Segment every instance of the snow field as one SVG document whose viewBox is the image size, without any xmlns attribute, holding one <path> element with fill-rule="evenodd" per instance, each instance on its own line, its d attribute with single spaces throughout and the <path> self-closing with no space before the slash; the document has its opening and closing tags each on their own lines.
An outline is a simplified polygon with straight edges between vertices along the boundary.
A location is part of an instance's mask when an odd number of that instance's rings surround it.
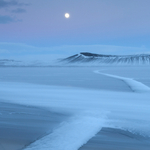
<svg viewBox="0 0 150 150">
<path fill-rule="evenodd" d="M 72 87 L 58 86 L 42 85 L 26 83 L 8 82 L 1 82 L 0 89 L 1 100 L 7 102 L 23 104 L 27 105 L 44 107 L 58 111 L 65 111 L 73 114 L 71 118 L 68 121 L 64 122 L 50 134 L 36 141 L 26 148 L 24 149 L 27 150 L 77 150 L 98 132 L 99 132 L 102 127 L 107 127 L 120 128 L 126 130 L 146 136 L 150 136 L 150 128 L 149 130 L 150 122 L 150 93 L 149 87 L 139 82 L 132 79 L 103 73 L 96 71 L 94 72 L 102 74 L 119 80 L 123 80 L 134 92 L 115 92 L 103 90 L 97 90 L 78 88 Z"/>
</svg>

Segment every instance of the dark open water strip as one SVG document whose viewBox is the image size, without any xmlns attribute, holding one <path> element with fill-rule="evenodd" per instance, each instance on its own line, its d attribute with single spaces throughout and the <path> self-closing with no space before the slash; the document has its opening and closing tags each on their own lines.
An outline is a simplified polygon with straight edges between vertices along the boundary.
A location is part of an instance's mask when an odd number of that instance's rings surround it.
<svg viewBox="0 0 150 150">
<path fill-rule="evenodd" d="M 66 114 L 62 114 L 54 112 L 52 112 L 48 110 L 40 108 L 26 106 L 14 104 L 0 102 L 0 150 L 20 150 L 24 148 L 26 146 L 48 133 L 49 133 L 56 127 L 64 120 L 68 117 Z"/>
<path fill-rule="evenodd" d="M 150 150 L 150 138 L 142 136 L 143 135 L 134 134 L 128 131 L 120 130 L 122 129 L 108 128 L 102 128 L 100 132 L 94 137 L 90 139 L 87 143 L 80 148 L 78 149 L 81 150 Z"/>
</svg>

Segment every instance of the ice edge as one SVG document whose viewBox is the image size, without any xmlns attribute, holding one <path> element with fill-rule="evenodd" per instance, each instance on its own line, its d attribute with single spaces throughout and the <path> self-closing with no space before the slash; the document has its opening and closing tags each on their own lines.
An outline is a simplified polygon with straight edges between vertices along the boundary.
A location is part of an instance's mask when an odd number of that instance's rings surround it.
<svg viewBox="0 0 150 150">
<path fill-rule="evenodd" d="M 131 89 L 133 92 L 150 92 L 150 87 L 149 87 L 144 84 L 133 79 L 119 76 L 109 74 L 103 73 L 98 70 L 96 70 L 93 72 L 99 74 L 114 78 L 124 81 Z"/>
</svg>

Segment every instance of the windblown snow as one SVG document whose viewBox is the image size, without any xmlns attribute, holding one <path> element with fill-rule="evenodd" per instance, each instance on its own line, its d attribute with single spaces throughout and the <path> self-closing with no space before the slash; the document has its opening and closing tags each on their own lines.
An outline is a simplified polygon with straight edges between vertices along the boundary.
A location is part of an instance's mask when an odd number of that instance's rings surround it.
<svg viewBox="0 0 150 150">
<path fill-rule="evenodd" d="M 114 78 L 124 81 L 131 89 L 132 91 L 137 92 L 150 92 L 150 88 L 142 83 L 134 80 L 130 78 L 120 77 L 121 76 L 112 75 L 100 72 L 100 71 L 97 70 L 93 72 L 100 74 Z"/>
<path fill-rule="evenodd" d="M 104 116 L 105 118 L 105 114 L 99 112 L 87 111 L 86 112 L 76 115 L 69 120 L 68 122 L 64 122 L 64 123 L 60 125 L 60 127 L 54 130 L 53 133 L 50 134 L 35 142 L 25 149 L 26 150 L 55 150 L 53 149 L 62 150 L 76 150 L 84 144 L 92 137 L 97 133 L 101 130 L 100 129 L 104 126 L 105 121 Z"/>
<path fill-rule="evenodd" d="M 0 87 L 0 91 L 1 99 L 7 102 L 19 103 L 20 104 L 43 107 L 57 111 L 67 112 L 73 115 L 67 120 L 63 122 L 60 126 L 54 129 L 53 132 L 49 133 L 44 137 L 27 146 L 24 150 L 77 150 L 90 139 L 101 130 L 102 127 L 107 127 L 120 128 L 126 130 L 146 136 L 150 136 L 150 117 L 149 119 L 150 111 L 150 103 L 149 99 L 150 95 L 150 88 L 142 83 L 133 79 L 111 74 L 105 73 L 100 70 L 93 70 L 93 76 L 101 74 L 105 76 L 108 76 L 113 79 L 121 80 L 131 88 L 131 92 L 123 92 L 102 90 L 98 90 L 90 89 L 68 86 L 59 86 L 49 85 L 35 84 L 19 82 L 8 82 L 1 81 Z"/>
</svg>

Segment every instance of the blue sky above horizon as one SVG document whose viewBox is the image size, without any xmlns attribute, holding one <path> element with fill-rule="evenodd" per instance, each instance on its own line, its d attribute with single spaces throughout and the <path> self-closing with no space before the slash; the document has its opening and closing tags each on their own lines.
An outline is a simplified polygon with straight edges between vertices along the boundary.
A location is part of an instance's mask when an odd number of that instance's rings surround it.
<svg viewBox="0 0 150 150">
<path fill-rule="evenodd" d="M 150 1 L 148 0 L 85 0 L 15 0 L 0 0 L 0 54 L 5 57 L 10 56 L 15 56 L 26 55 L 29 53 L 41 55 L 47 53 L 67 54 L 73 54 L 80 51 L 86 51 L 109 54 L 119 54 L 142 53 L 149 53 L 150 45 Z M 66 19 L 63 15 L 67 12 L 70 13 L 70 18 Z"/>
</svg>

